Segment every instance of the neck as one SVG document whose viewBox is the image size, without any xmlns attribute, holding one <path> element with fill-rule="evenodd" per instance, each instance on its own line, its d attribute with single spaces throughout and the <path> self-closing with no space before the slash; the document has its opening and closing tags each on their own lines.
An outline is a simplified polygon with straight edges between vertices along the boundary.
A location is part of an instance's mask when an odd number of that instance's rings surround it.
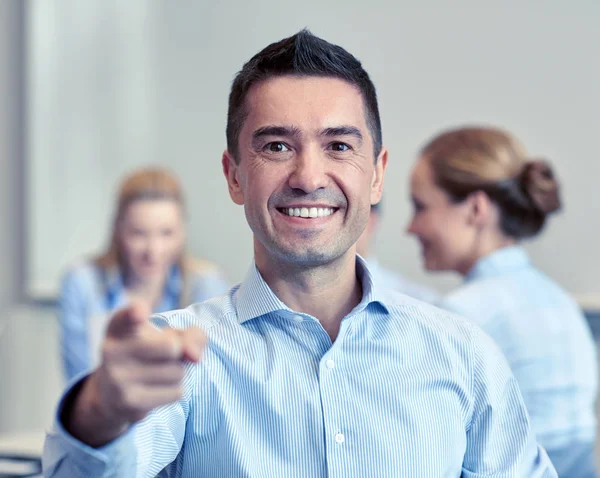
<svg viewBox="0 0 600 478">
<path fill-rule="evenodd" d="M 333 342 L 339 331 L 341 320 L 360 302 L 362 295 L 362 287 L 356 275 L 356 252 L 353 247 L 341 257 L 329 263 L 317 266 L 296 264 L 275 259 L 267 256 L 266 252 L 261 246 L 255 245 L 255 259 L 256 265 L 265 281 L 281 301 L 294 311 L 305 313 L 317 318 L 329 335 Z"/>
<path fill-rule="evenodd" d="M 125 286 L 128 293 L 131 297 L 145 301 L 151 306 L 154 306 L 160 300 L 166 280 L 165 274 L 155 277 L 142 279 L 131 274 L 126 277 Z"/>
<path fill-rule="evenodd" d="M 466 276 L 479 260 L 487 256 L 500 249 L 515 245 L 519 242 L 513 238 L 503 235 L 498 234 L 498 235 L 495 234 L 490 236 L 481 238 L 476 245 L 474 253 L 470 259 L 460 266 L 458 271 L 462 276 Z"/>
</svg>

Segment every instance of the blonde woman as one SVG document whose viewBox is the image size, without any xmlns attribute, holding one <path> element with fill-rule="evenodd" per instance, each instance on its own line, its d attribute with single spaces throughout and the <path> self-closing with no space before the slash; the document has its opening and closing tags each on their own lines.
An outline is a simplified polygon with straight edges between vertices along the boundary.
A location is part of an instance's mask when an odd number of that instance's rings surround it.
<svg viewBox="0 0 600 478">
<path fill-rule="evenodd" d="M 414 214 L 408 230 L 421 242 L 423 262 L 427 270 L 454 270 L 464 277 L 464 284 L 443 299 L 441 305 L 462 315 L 481 326 L 502 349 L 518 382 L 540 444 L 545 447 L 560 477 L 594 477 L 594 446 L 596 427 L 594 404 L 597 391 L 596 349 L 590 330 L 580 309 L 564 290 L 533 265 L 521 243 L 541 232 L 548 216 L 560 208 L 559 185 L 548 162 L 529 158 L 523 146 L 507 132 L 493 128 L 473 127 L 448 131 L 432 139 L 423 149 L 412 173 L 411 188 Z"/>
<path fill-rule="evenodd" d="M 189 257 L 185 252 L 185 210 L 183 196 L 179 182 L 170 172 L 160 169 L 143 169 L 135 172 L 125 179 L 120 189 L 110 245 L 107 251 L 98 257 L 80 263 L 70 268 L 63 278 L 59 304 L 62 357 L 66 376 L 69 380 L 96 365 L 99 358 L 99 348 L 106 324 L 113 311 L 124 306 L 132 299 L 141 299 L 150 304 L 155 313 L 180 308 L 227 292 L 228 286 L 217 267 L 211 263 Z"/>
</svg>

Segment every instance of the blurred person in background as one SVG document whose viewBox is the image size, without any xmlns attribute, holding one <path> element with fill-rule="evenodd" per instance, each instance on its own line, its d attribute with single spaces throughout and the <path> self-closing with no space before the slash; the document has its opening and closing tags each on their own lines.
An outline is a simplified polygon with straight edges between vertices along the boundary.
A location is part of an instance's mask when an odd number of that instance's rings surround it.
<svg viewBox="0 0 600 478">
<path fill-rule="evenodd" d="M 143 300 L 156 313 L 183 307 L 224 293 L 229 288 L 218 267 L 207 261 L 190 257 L 185 251 L 185 209 L 182 189 L 176 177 L 167 170 L 148 168 L 136 171 L 124 180 L 120 189 L 109 248 L 101 255 L 90 260 L 85 260 L 71 267 L 63 277 L 59 301 L 62 361 L 67 380 L 96 366 L 99 360 L 100 347 L 108 320 L 114 311 L 125 306 L 132 300 Z"/>
<path fill-rule="evenodd" d="M 431 271 L 454 270 L 464 277 L 464 285 L 440 300 L 440 305 L 471 320 L 483 328 L 502 349 L 518 382 L 539 441 L 546 449 L 561 477 L 594 477 L 594 448 L 596 429 L 595 408 L 597 377 L 596 349 L 589 327 L 580 308 L 562 288 L 534 267 L 520 241 L 535 236 L 542 230 L 548 216 L 560 208 L 559 185 L 548 162 L 529 158 L 523 146 L 507 132 L 488 127 L 469 127 L 446 131 L 425 144 L 413 170 L 410 182 L 414 213 L 408 229 L 421 242 L 424 267 Z"/>
<path fill-rule="evenodd" d="M 366 260 L 370 271 L 375 281 L 385 287 L 430 303 L 435 303 L 438 299 L 438 295 L 433 289 L 411 281 L 401 275 L 382 266 L 373 252 L 375 237 L 380 224 L 382 212 L 382 200 L 371 207 L 369 219 L 365 230 L 357 242 L 357 253 Z"/>
</svg>

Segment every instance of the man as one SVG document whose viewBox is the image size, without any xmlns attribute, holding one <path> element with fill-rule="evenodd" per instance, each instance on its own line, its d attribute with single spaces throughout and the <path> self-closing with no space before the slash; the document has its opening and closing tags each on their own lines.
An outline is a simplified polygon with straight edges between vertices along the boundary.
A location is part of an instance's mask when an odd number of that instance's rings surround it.
<svg viewBox="0 0 600 478">
<path fill-rule="evenodd" d="M 434 290 L 422 285 L 412 282 L 398 274 L 383 267 L 372 252 L 372 247 L 381 217 L 381 200 L 379 203 L 372 205 L 368 223 L 363 233 L 357 242 L 357 253 L 366 260 L 370 272 L 374 279 L 375 283 L 418 299 L 434 304 L 439 300 L 438 294 Z"/>
<path fill-rule="evenodd" d="M 368 220 L 370 206 L 380 200 L 388 154 L 381 144 L 381 130 L 375 88 L 359 62 L 346 51 L 304 31 L 267 47 L 249 61 L 235 79 L 230 96 L 227 132 L 228 147 L 221 160 L 232 200 L 243 207 L 254 236 L 255 263 L 242 284 L 226 296 L 153 318 L 154 326 L 146 321 L 147 308 L 136 306 L 115 314 L 107 330 L 102 366 L 72 387 L 60 404 L 57 423 L 46 442 L 44 464 L 47 476 L 150 477 L 157 475 L 175 477 L 459 477 L 556 477 L 545 451 L 537 446 L 515 381 L 497 348 L 474 325 L 406 296 L 385 294 L 375 286 L 363 260 L 357 258 L 355 245 Z"/>
</svg>

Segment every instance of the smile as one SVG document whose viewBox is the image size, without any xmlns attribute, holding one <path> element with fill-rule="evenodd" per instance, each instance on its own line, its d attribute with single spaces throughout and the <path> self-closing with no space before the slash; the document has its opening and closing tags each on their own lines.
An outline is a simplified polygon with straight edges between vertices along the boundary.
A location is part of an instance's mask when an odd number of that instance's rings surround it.
<svg viewBox="0 0 600 478">
<path fill-rule="evenodd" d="M 312 218 L 325 217 L 329 216 L 335 212 L 338 208 L 320 207 L 291 207 L 289 208 L 277 208 L 279 212 L 285 215 L 293 217 Z"/>
</svg>

